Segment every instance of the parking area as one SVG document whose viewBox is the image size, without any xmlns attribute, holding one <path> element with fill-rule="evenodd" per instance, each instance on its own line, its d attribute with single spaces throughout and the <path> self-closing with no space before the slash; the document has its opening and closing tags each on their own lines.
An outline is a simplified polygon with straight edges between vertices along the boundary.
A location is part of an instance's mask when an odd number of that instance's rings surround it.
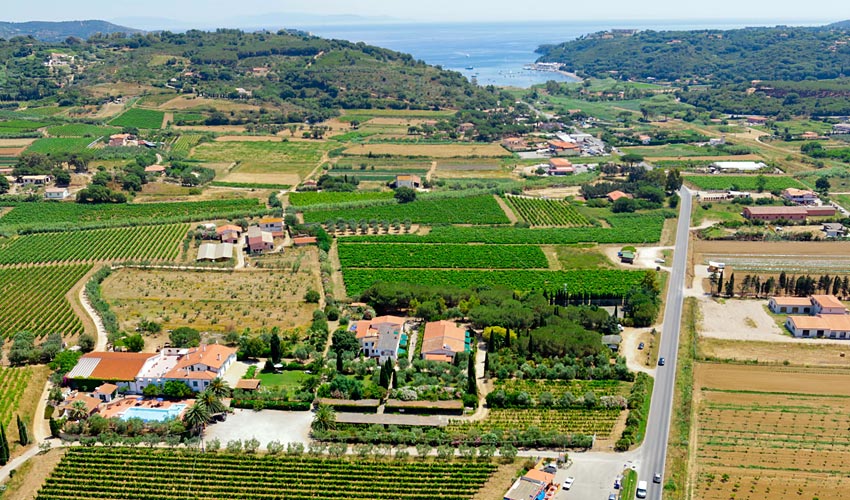
<svg viewBox="0 0 850 500">
<path fill-rule="evenodd" d="M 293 412 L 270 410 L 255 411 L 244 409 L 236 409 L 233 414 L 230 414 L 225 422 L 219 422 L 208 426 L 204 434 L 204 440 L 217 439 L 224 445 L 229 441 L 238 439 L 243 441 L 255 438 L 261 443 L 261 448 L 265 449 L 267 444 L 272 441 L 278 441 L 284 444 L 292 442 L 299 442 L 307 446 L 309 442 L 309 432 L 313 417 L 313 412 L 309 411 L 299 412 Z"/>
<path fill-rule="evenodd" d="M 619 494 L 619 490 L 614 489 L 615 480 L 620 477 L 625 469 L 637 464 L 629 460 L 629 455 L 625 454 L 601 453 L 578 453 L 570 455 L 571 464 L 568 468 L 559 470 L 556 475 L 555 481 L 562 484 L 567 477 L 574 477 L 574 482 L 569 491 L 562 490 L 553 498 L 560 500 L 574 499 L 579 500 L 607 500 L 611 493 Z"/>
</svg>

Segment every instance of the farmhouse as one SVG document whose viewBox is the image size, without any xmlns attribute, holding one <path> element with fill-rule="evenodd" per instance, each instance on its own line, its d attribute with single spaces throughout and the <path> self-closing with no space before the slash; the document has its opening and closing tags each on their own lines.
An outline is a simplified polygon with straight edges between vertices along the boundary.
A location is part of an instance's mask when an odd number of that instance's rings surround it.
<svg viewBox="0 0 850 500">
<path fill-rule="evenodd" d="M 204 243 L 200 245 L 196 259 L 196 261 L 215 262 L 221 262 L 229 260 L 233 257 L 233 251 L 234 247 L 232 243 L 221 243 L 217 244 L 213 243 Z"/>
<path fill-rule="evenodd" d="M 138 141 L 134 135 L 128 134 L 115 134 L 110 136 L 108 145 L 111 147 L 117 147 L 138 146 Z"/>
<path fill-rule="evenodd" d="M 766 117 L 760 116 L 750 116 L 748 117 L 747 118 L 747 124 L 751 126 L 765 125 L 768 120 Z"/>
<path fill-rule="evenodd" d="M 270 251 L 274 249 L 274 242 L 273 235 L 268 232 L 260 230 L 258 226 L 253 226 L 248 229 L 247 236 L 247 245 L 249 253 L 261 253 L 266 251 Z"/>
<path fill-rule="evenodd" d="M 294 246 L 299 247 L 316 244 L 317 242 L 317 238 L 313 236 L 302 236 L 293 238 L 293 242 Z"/>
<path fill-rule="evenodd" d="M 114 384 L 108 383 L 104 383 L 93 390 L 93 395 L 103 402 L 110 402 L 116 397 L 118 390 L 118 386 Z"/>
<path fill-rule="evenodd" d="M 529 146 L 526 140 L 522 138 L 516 137 L 510 137 L 502 140 L 502 146 L 510 151 L 523 151 L 528 150 Z"/>
<path fill-rule="evenodd" d="M 803 190 L 795 188 L 787 188 L 782 193 L 782 198 L 800 205 L 811 205 L 817 202 L 818 198 L 817 194 L 813 191 L 809 190 Z"/>
<path fill-rule="evenodd" d="M 397 175 L 393 184 L 395 188 L 402 187 L 407 187 L 412 189 L 416 189 L 422 187 L 421 177 L 414 175 Z"/>
<path fill-rule="evenodd" d="M 810 298 L 812 306 L 812 314 L 819 315 L 823 314 L 836 315 L 845 315 L 849 312 L 847 308 L 838 298 L 833 295 L 812 295 Z"/>
<path fill-rule="evenodd" d="M 150 165 L 150 166 L 144 168 L 145 173 L 151 174 L 154 175 L 159 175 L 165 172 L 166 168 L 165 166 L 159 165 Z"/>
<path fill-rule="evenodd" d="M 770 297 L 768 304 L 770 311 L 776 314 L 811 314 L 812 308 L 811 298 L 802 297 Z"/>
<path fill-rule="evenodd" d="M 110 382 L 122 386 L 133 386 L 136 378 L 148 361 L 159 356 L 158 354 L 146 353 L 112 352 L 92 352 L 83 355 L 72 370 L 65 377 L 72 381 L 80 381 L 88 379 L 100 382 Z"/>
<path fill-rule="evenodd" d="M 421 350 L 423 359 L 427 360 L 451 362 L 457 353 L 468 351 L 467 344 L 467 333 L 465 329 L 460 327 L 453 322 L 443 320 L 426 323 L 424 330 L 422 346 Z"/>
<path fill-rule="evenodd" d="M 45 199 L 52 200 L 64 200 L 70 197 L 70 193 L 68 189 L 64 188 L 55 187 L 53 188 L 46 188 L 44 195 Z"/>
<path fill-rule="evenodd" d="M 198 392 L 204 390 L 212 380 L 225 374 L 230 367 L 236 360 L 236 349 L 217 344 L 203 345 L 193 349 L 171 350 L 170 357 L 177 357 L 177 362 L 163 377 L 163 383 L 171 380 L 182 381 L 194 391 Z M 148 384 L 152 379 L 148 378 Z"/>
<path fill-rule="evenodd" d="M 17 178 L 17 183 L 24 185 L 44 185 L 49 184 L 53 180 L 52 176 L 48 175 L 24 175 Z"/>
<path fill-rule="evenodd" d="M 258 225 L 261 230 L 271 233 L 275 237 L 280 237 L 284 235 L 284 222 L 282 218 L 278 217 L 267 217 L 260 220 Z"/>
<path fill-rule="evenodd" d="M 840 223 L 824 223 L 822 229 L 827 238 L 842 238 L 846 235 L 847 231 L 844 225 Z"/>
<path fill-rule="evenodd" d="M 806 140 L 816 140 L 820 138 L 820 136 L 815 132 L 811 131 L 807 131 L 800 135 L 801 139 Z"/>
<path fill-rule="evenodd" d="M 551 498 L 557 491 L 557 486 L 553 483 L 555 475 L 551 474 L 538 469 L 531 469 L 523 476 L 516 480 L 511 488 L 504 496 L 504 500 L 542 500 L 545 498 Z"/>
<path fill-rule="evenodd" d="M 807 212 L 809 217 L 831 217 L 836 215 L 836 209 L 831 206 L 811 206 L 807 208 Z"/>
<path fill-rule="evenodd" d="M 646 135 L 639 135 L 638 138 L 642 145 L 648 145 L 650 144 L 652 139 L 650 136 Z"/>
<path fill-rule="evenodd" d="M 571 175 L 576 171 L 569 160 L 562 158 L 551 158 L 549 161 L 549 167 L 547 171 L 548 174 L 556 176 L 563 175 Z"/>
<path fill-rule="evenodd" d="M 580 153 L 581 149 L 577 143 L 560 140 L 552 140 L 548 142 L 549 149 L 552 154 L 561 155 L 576 155 Z"/>
<path fill-rule="evenodd" d="M 850 315 L 823 314 L 816 316 L 789 316 L 785 324 L 788 329 L 795 337 L 802 338 L 821 338 L 844 339 L 850 339 Z"/>
<path fill-rule="evenodd" d="M 366 356 L 379 358 L 382 363 L 388 358 L 396 359 L 402 336 L 405 332 L 406 319 L 400 317 L 392 316 L 382 316 L 369 320 L 359 320 L 351 326 L 350 331 L 354 331 L 363 352 Z"/>
<path fill-rule="evenodd" d="M 615 190 L 607 194 L 607 199 L 611 202 L 615 202 L 622 198 L 628 198 L 630 199 L 634 197 L 629 194 L 623 192 L 619 190 Z"/>
<path fill-rule="evenodd" d="M 69 416 L 71 410 L 76 402 L 82 402 L 85 407 L 87 415 L 92 415 L 98 411 L 101 400 L 97 398 L 83 393 L 77 392 L 64 400 L 59 407 L 62 416 L 66 418 Z"/>
<path fill-rule="evenodd" d="M 241 226 L 231 225 L 224 225 L 216 229 L 216 233 L 219 237 L 222 243 L 229 243 L 234 244 L 238 243 L 242 230 Z"/>
<path fill-rule="evenodd" d="M 779 220 L 794 221 L 802 221 L 806 220 L 809 214 L 808 209 L 804 207 L 768 206 L 749 206 L 744 208 L 742 215 L 746 218 L 752 220 L 775 221 Z"/>
</svg>

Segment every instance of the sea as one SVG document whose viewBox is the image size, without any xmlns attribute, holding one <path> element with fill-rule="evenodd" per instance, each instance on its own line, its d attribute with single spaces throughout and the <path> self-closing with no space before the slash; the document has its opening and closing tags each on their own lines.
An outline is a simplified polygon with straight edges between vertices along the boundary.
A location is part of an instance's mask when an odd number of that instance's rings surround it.
<svg viewBox="0 0 850 500">
<path fill-rule="evenodd" d="M 458 72 L 481 85 L 526 88 L 552 80 L 561 81 L 576 81 L 572 77 L 559 73 L 528 70 L 523 67 L 536 61 L 540 55 L 535 52 L 541 45 L 556 44 L 575 39 L 583 35 L 613 29 L 689 30 L 694 29 L 729 29 L 753 26 L 798 25 L 813 24 L 784 21 L 709 20 L 703 21 L 590 21 L 493 23 L 359 24 L 355 25 L 291 26 L 322 37 L 361 42 L 410 54 L 427 63 Z"/>
</svg>

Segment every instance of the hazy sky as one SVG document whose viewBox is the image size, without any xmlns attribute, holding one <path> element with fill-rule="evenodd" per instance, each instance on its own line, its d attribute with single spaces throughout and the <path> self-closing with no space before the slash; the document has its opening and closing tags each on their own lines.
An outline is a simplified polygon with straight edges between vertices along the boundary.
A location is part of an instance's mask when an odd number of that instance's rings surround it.
<svg viewBox="0 0 850 500">
<path fill-rule="evenodd" d="M 601 1 L 537 0 L 527 3 L 510 0 L 339 0 L 288 1 L 260 0 L 148 0 L 139 3 L 108 0 L 38 0 L 20 1 L 8 0 L 0 12 L 0 20 L 11 21 L 38 20 L 123 19 L 134 17 L 161 17 L 187 22 L 208 23 L 213 21 L 226 25 L 228 19 L 280 12 L 297 12 L 311 14 L 354 14 L 368 16 L 385 16 L 412 21 L 432 21 L 447 22 L 533 20 L 597 20 L 734 19 L 799 22 L 850 19 L 850 2 L 843 0 L 809 0 L 802 3 L 798 0 L 714 0 L 710 2 L 694 2 L 686 0 L 609 0 Z"/>
</svg>

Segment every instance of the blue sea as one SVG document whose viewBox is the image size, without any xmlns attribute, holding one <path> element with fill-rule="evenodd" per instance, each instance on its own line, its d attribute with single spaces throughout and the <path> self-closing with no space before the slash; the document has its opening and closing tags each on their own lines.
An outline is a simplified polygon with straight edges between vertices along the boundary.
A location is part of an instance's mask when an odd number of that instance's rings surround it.
<svg viewBox="0 0 850 500">
<path fill-rule="evenodd" d="M 446 69 L 460 72 L 470 79 L 474 77 L 480 85 L 510 86 L 524 88 L 550 80 L 571 81 L 567 76 L 557 73 L 523 70 L 524 66 L 533 62 L 540 56 L 534 52 L 540 45 L 555 44 L 575 39 L 582 35 L 615 28 L 669 30 L 702 29 L 726 29 L 760 25 L 769 26 L 780 24 L 797 25 L 801 24 L 785 21 L 726 21 L 630 21 L 482 23 L 335 25 L 315 26 L 292 26 L 322 37 L 361 42 L 411 54 L 418 59 Z"/>
</svg>

